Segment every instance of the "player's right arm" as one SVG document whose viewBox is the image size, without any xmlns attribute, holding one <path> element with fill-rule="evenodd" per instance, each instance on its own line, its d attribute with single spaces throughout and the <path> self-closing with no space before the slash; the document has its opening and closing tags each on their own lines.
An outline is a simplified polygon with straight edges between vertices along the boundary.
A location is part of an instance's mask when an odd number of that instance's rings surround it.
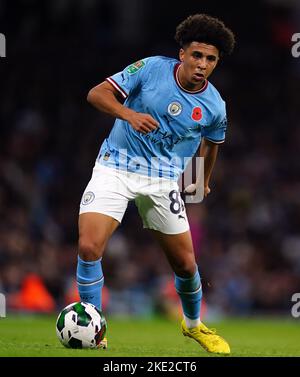
<svg viewBox="0 0 300 377">
<path fill-rule="evenodd" d="M 109 82 L 105 81 L 90 90 L 87 97 L 87 101 L 100 111 L 108 114 L 114 117 L 127 121 L 136 131 L 146 134 L 154 130 L 158 127 L 159 123 L 149 114 L 139 113 L 123 105 L 122 104 L 119 99 L 120 95 L 119 91 L 115 88 L 109 83 Z"/>
</svg>

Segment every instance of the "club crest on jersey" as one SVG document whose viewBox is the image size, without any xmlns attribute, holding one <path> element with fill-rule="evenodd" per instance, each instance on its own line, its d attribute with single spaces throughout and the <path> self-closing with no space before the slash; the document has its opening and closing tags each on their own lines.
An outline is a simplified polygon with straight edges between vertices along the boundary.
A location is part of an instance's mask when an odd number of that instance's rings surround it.
<svg viewBox="0 0 300 377">
<path fill-rule="evenodd" d="M 132 64 L 127 68 L 127 72 L 130 74 L 134 74 L 135 73 L 145 65 L 145 62 L 142 60 L 140 60 Z"/>
<path fill-rule="evenodd" d="M 173 102 L 168 105 L 168 112 L 170 115 L 177 116 L 181 113 L 182 109 L 182 105 L 178 102 Z"/>
<path fill-rule="evenodd" d="M 90 191 L 86 192 L 83 196 L 82 201 L 82 205 L 87 205 L 91 203 L 94 199 L 95 198 L 95 194 L 93 192 Z"/>
<path fill-rule="evenodd" d="M 199 107 L 194 107 L 192 111 L 192 112 L 191 116 L 194 121 L 199 121 L 201 120 L 203 115 L 202 112 L 201 108 Z"/>
</svg>

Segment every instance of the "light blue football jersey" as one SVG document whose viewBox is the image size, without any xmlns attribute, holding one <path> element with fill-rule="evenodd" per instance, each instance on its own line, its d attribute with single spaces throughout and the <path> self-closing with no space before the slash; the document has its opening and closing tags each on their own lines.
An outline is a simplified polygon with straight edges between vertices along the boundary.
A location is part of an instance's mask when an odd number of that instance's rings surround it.
<svg viewBox="0 0 300 377">
<path fill-rule="evenodd" d="M 120 119 L 116 119 L 108 138 L 104 140 L 97 158 L 100 163 L 106 166 L 150 176 L 163 177 L 168 179 L 177 180 L 198 148 L 202 137 L 216 143 L 222 143 L 225 139 L 225 133 L 227 125 L 225 103 L 214 86 L 207 81 L 202 89 L 197 92 L 189 92 L 182 87 L 178 79 L 178 71 L 180 64 L 179 60 L 160 56 L 156 56 L 143 59 L 127 67 L 122 71 L 106 79 L 121 93 L 125 100 L 124 105 L 140 113 L 148 113 L 159 122 L 159 128 L 145 135 L 133 129 L 129 123 Z"/>
</svg>

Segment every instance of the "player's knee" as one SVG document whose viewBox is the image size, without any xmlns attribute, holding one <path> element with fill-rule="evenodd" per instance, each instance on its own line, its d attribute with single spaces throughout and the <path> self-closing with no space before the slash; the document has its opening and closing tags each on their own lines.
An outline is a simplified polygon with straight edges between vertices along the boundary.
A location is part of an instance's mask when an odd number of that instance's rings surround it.
<svg viewBox="0 0 300 377">
<path fill-rule="evenodd" d="M 195 261 L 185 260 L 183 260 L 173 266 L 173 269 L 176 275 L 183 278 L 189 278 L 193 276 L 194 276 L 196 270 Z"/>
<path fill-rule="evenodd" d="M 104 248 L 104 242 L 99 241 L 95 241 L 88 239 L 84 238 L 80 238 L 79 241 L 79 248 L 78 252 L 81 259 L 85 261 L 93 261 L 98 259 L 103 256 Z"/>
</svg>

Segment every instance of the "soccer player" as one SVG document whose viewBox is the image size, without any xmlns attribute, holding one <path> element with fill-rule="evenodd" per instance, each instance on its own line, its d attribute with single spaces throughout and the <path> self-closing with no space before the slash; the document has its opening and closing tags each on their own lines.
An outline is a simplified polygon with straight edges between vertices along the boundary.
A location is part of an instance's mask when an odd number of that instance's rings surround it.
<svg viewBox="0 0 300 377">
<path fill-rule="evenodd" d="M 161 56 L 148 57 L 131 64 L 122 71 L 113 75 L 89 91 L 87 100 L 97 109 L 116 118 L 114 125 L 108 137 L 104 140 L 96 160 L 92 175 L 81 200 L 79 222 L 79 249 L 77 273 L 77 281 L 81 300 L 89 302 L 101 309 L 101 292 L 104 281 L 101 261 L 107 242 L 121 222 L 129 201 L 134 199 L 145 228 L 150 229 L 161 246 L 174 273 L 176 291 L 180 297 L 184 316 L 181 324 L 182 334 L 196 340 L 203 348 L 212 353 L 230 354 L 229 344 L 213 330 L 207 328 L 200 320 L 200 308 L 202 295 L 200 275 L 196 264 L 190 231 L 184 204 L 180 196 L 177 180 L 187 165 L 187 158 L 192 158 L 201 143 L 200 154 L 204 159 L 204 196 L 210 193 L 209 183 L 219 146 L 225 140 L 226 120 L 225 103 L 217 90 L 208 80 L 221 58 L 232 52 L 235 42 L 233 33 L 220 20 L 204 14 L 195 14 L 187 18 L 177 26 L 175 38 L 180 47 L 179 60 Z"/>
</svg>

